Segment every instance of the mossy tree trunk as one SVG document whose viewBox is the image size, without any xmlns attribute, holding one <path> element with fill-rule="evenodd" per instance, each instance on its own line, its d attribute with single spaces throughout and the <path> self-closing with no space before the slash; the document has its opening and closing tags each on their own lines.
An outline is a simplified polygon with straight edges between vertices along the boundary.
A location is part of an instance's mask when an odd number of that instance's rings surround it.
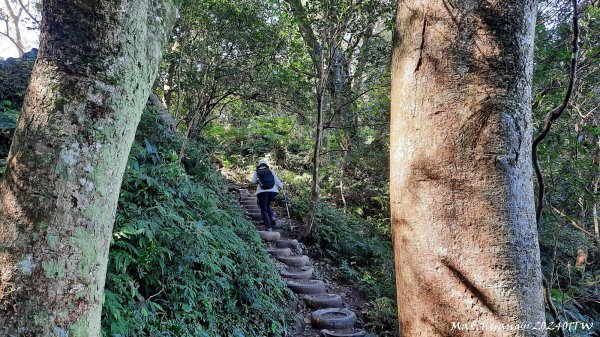
<svg viewBox="0 0 600 337">
<path fill-rule="evenodd" d="M 8 159 L 8 167 L 0 188 L 0 336 L 99 336 L 101 312 L 109 246 L 122 177 L 137 125 L 157 72 L 163 45 L 177 15 L 174 0 L 44 0 L 40 50 Z"/>
<path fill-rule="evenodd" d="M 398 3 L 392 70 L 391 164 L 390 188 L 400 327 L 402 336 L 544 336 L 545 330 L 459 331 L 457 324 L 473 324 L 478 328 L 492 329 L 499 324 L 541 323 L 545 321 L 538 241 L 534 209 L 531 156 L 532 131 L 531 98 L 532 57 L 536 2 L 531 0 L 501 1 L 482 1 L 409 0 Z"/>
</svg>

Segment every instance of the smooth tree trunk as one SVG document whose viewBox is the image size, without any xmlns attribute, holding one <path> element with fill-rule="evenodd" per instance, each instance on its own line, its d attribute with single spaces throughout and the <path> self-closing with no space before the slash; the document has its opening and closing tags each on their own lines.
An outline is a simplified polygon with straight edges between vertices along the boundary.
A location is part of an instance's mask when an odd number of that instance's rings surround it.
<svg viewBox="0 0 600 337">
<path fill-rule="evenodd" d="M 174 22 L 176 9 L 173 0 L 44 0 L 43 6 L 40 49 L 8 159 L 8 167 L 0 188 L 0 336 L 100 336 L 100 322 L 108 252 L 122 177 L 137 125 L 156 75 L 164 41 Z"/>
<path fill-rule="evenodd" d="M 392 66 L 391 158 L 390 189 L 400 328 L 401 336 L 545 336 L 546 331 L 532 329 L 545 321 L 540 260 L 534 206 L 531 157 L 532 134 L 531 89 L 533 41 L 537 2 L 531 0 L 495 1 L 484 0 L 460 1 L 431 0 L 427 1 L 408 0 L 398 2 Z M 522 331 L 511 329 L 513 324 L 525 324 Z"/>
</svg>

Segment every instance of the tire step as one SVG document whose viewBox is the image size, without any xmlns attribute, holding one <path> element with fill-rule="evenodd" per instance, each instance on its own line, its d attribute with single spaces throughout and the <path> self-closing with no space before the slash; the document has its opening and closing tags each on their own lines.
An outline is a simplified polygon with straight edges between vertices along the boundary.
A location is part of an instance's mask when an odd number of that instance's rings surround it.
<svg viewBox="0 0 600 337">
<path fill-rule="evenodd" d="M 330 308 L 326 309 L 321 309 L 314 311 L 311 315 L 311 325 L 317 328 L 336 330 L 349 329 L 353 327 L 357 320 L 356 314 L 352 311 L 348 309 L 344 308 Z"/>
<path fill-rule="evenodd" d="M 262 225 L 255 225 L 255 228 L 259 231 L 266 231 L 266 226 Z M 273 227 L 273 232 L 278 232 L 283 235 L 283 229 L 281 228 Z"/>
<path fill-rule="evenodd" d="M 280 224 L 274 223 L 276 224 L 273 224 L 272 228 L 277 229 L 281 229 L 283 228 L 281 224 Z M 264 227 L 266 227 L 262 221 L 259 223 L 254 223 L 255 227 L 257 227 L 257 228 L 261 226 Z M 291 247 L 276 247 L 279 248 L 293 248 Z"/>
<path fill-rule="evenodd" d="M 297 268 L 293 268 L 289 267 L 285 269 L 280 270 L 280 275 L 285 278 L 294 279 L 311 279 L 314 271 L 314 268 L 306 266 L 303 267 Z"/>
<path fill-rule="evenodd" d="M 267 252 L 272 256 L 275 257 L 286 256 L 290 256 L 292 252 L 290 248 L 267 248 Z"/>
<path fill-rule="evenodd" d="M 253 220 L 262 220 L 262 217 L 260 213 L 253 213 L 251 214 L 246 214 L 247 216 Z"/>
<path fill-rule="evenodd" d="M 295 293 L 300 294 L 317 294 L 324 293 L 326 289 L 326 286 L 324 282 L 319 280 L 313 280 L 297 279 L 295 280 L 290 280 L 286 281 L 287 286 Z"/>
<path fill-rule="evenodd" d="M 299 247 L 299 243 L 297 240 L 293 239 L 292 240 L 286 239 L 280 239 L 282 240 L 277 240 L 276 243 L 275 242 L 277 248 L 287 248 L 296 249 Z"/>
<path fill-rule="evenodd" d="M 331 308 L 338 308 L 343 306 L 343 300 L 341 296 L 336 294 L 328 294 L 324 293 L 326 294 L 321 294 L 307 295 L 303 298 L 309 307 L 314 309 Z"/>
<path fill-rule="evenodd" d="M 291 267 L 301 267 L 305 266 L 309 264 L 310 260 L 307 255 L 303 255 L 299 256 L 279 257 L 278 260 L 282 262 Z"/>
<path fill-rule="evenodd" d="M 255 225 L 259 235 L 263 241 L 272 242 L 267 250 L 270 255 L 286 265 L 286 269 L 282 265 L 278 267 L 281 276 L 287 279 L 286 284 L 295 293 L 302 294 L 307 306 L 317 310 L 312 313 L 310 317 L 311 325 L 320 330 L 320 337 L 366 337 L 367 331 L 353 327 L 357 320 L 356 314 L 348 309 L 340 308 L 343 304 L 343 299 L 338 294 L 326 294 L 326 286 L 323 281 L 310 279 L 315 269 L 308 266 L 310 259 L 305 255 L 291 256 L 292 249 L 300 249 L 299 241 L 295 240 L 281 239 L 283 221 L 276 221 L 274 225 L 275 231 L 265 231 L 260 208 L 257 204 L 256 196 L 244 189 L 240 189 L 240 196 L 239 203 L 243 207 L 245 215 L 249 217 Z"/>
<path fill-rule="evenodd" d="M 337 330 L 332 330 L 324 329 L 320 331 L 322 337 L 363 337 L 367 335 L 367 331 L 360 329 L 353 328 L 349 329 Z"/>
<path fill-rule="evenodd" d="M 260 236 L 263 241 L 275 241 L 280 239 L 281 238 L 281 234 L 279 232 L 275 231 L 270 232 L 268 231 L 258 231 L 259 236 Z"/>
</svg>

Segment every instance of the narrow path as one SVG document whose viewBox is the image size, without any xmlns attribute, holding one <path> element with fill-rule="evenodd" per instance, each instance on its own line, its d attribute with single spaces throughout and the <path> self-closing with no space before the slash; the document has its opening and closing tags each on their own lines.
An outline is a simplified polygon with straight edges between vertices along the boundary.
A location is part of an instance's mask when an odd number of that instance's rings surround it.
<svg viewBox="0 0 600 337">
<path fill-rule="evenodd" d="M 265 243 L 267 252 L 271 255 L 277 268 L 287 285 L 291 289 L 310 311 L 306 312 L 299 306 L 298 311 L 304 318 L 302 326 L 290 335 L 294 337 L 313 337 L 317 336 L 332 337 L 365 337 L 368 332 L 354 327 L 357 321 L 356 313 L 348 308 L 341 296 L 331 292 L 330 288 L 325 282 L 313 278 L 314 268 L 309 257 L 303 254 L 302 248 L 297 240 L 284 237 L 283 225 L 285 221 L 278 220 L 271 232 L 265 230 L 255 196 L 245 189 L 239 189 L 240 196 L 239 203 L 244 209 L 246 214 L 254 223 L 260 236 Z"/>
</svg>

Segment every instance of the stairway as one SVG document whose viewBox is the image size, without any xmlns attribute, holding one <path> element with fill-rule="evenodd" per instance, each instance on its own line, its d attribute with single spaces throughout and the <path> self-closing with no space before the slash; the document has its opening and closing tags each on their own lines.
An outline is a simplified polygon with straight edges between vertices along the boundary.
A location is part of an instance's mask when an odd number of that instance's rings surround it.
<svg viewBox="0 0 600 337">
<path fill-rule="evenodd" d="M 283 234 L 282 221 L 277 221 L 272 232 L 266 231 L 261 216 L 260 210 L 255 196 L 245 189 L 239 189 L 240 197 L 239 202 L 246 214 L 255 225 L 261 238 L 265 243 L 267 251 L 276 262 L 280 274 L 284 279 L 287 285 L 299 298 L 305 302 L 306 306 L 314 310 L 308 319 L 313 327 L 320 330 L 320 335 L 324 337 L 364 337 L 368 333 L 361 329 L 354 328 L 357 318 L 356 314 L 344 306 L 344 300 L 340 295 L 328 293 L 327 286 L 323 281 L 312 279 L 314 269 L 310 265 L 310 259 L 304 255 L 298 241 L 294 239 L 286 239 Z"/>
</svg>

